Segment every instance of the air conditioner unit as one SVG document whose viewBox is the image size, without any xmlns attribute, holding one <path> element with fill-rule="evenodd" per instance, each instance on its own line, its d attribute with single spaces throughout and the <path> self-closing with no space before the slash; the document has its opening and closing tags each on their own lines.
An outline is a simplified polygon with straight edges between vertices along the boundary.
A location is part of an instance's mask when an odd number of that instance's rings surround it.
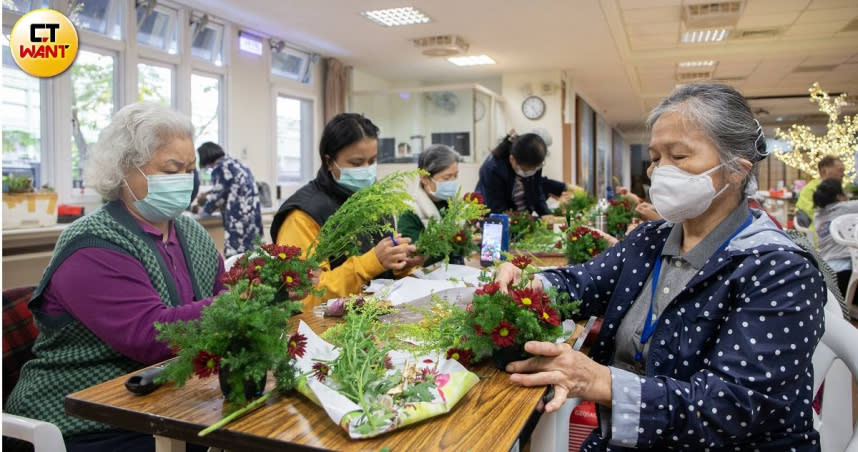
<svg viewBox="0 0 858 452">
<path fill-rule="evenodd" d="M 683 20 L 686 30 L 727 27 L 736 25 L 743 11 L 744 5 L 744 1 L 713 1 L 687 0 L 683 5 Z"/>
<path fill-rule="evenodd" d="M 415 47 L 419 48 L 424 55 L 432 57 L 447 57 L 459 55 L 467 53 L 469 45 L 461 36 L 455 35 L 443 35 L 412 39 L 412 41 Z"/>
</svg>

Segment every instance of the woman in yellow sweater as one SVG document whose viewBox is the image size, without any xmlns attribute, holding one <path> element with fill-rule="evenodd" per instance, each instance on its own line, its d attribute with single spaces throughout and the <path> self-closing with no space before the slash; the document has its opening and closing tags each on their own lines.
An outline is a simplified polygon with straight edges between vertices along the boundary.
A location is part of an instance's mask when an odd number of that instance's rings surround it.
<svg viewBox="0 0 858 452">
<path fill-rule="evenodd" d="M 378 136 L 379 129 L 367 118 L 358 114 L 344 113 L 336 116 L 326 125 L 320 143 L 320 155 L 323 163 L 316 177 L 284 202 L 275 216 L 270 232 L 273 240 L 278 244 L 286 244 L 306 249 L 317 240 L 322 225 L 356 191 L 372 185 L 376 179 Z M 408 238 L 397 236 L 395 242 L 388 237 L 376 237 L 363 241 L 362 255 L 323 263 L 318 288 L 325 289 L 324 299 L 340 297 L 359 292 L 370 280 L 380 277 L 394 277 L 389 272 L 407 272 L 417 261 L 409 256 L 416 251 Z M 304 300 L 305 306 L 311 307 L 319 304 L 323 299 L 311 296 Z"/>
</svg>

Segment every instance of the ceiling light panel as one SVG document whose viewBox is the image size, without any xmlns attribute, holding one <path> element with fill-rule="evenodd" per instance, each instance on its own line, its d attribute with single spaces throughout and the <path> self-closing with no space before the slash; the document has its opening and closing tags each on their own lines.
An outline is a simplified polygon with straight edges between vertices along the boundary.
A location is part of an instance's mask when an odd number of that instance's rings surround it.
<svg viewBox="0 0 858 452">
<path fill-rule="evenodd" d="M 709 67 L 713 67 L 717 63 L 713 60 L 703 60 L 699 61 L 687 61 L 678 63 L 679 68 L 690 68 Z"/>
<path fill-rule="evenodd" d="M 729 34 L 729 30 L 723 28 L 721 29 L 691 30 L 683 32 L 681 36 L 681 42 L 688 44 L 696 43 L 719 42 L 725 40 Z"/>
<path fill-rule="evenodd" d="M 401 8 L 396 8 L 380 10 L 365 11 L 360 14 L 375 22 L 388 27 L 421 24 L 430 22 L 430 18 L 420 11 L 412 7 L 405 7 Z"/>
<path fill-rule="evenodd" d="M 490 65 L 497 63 L 490 56 L 484 55 L 473 56 L 469 56 L 455 57 L 448 58 L 448 61 L 458 66 Z"/>
</svg>

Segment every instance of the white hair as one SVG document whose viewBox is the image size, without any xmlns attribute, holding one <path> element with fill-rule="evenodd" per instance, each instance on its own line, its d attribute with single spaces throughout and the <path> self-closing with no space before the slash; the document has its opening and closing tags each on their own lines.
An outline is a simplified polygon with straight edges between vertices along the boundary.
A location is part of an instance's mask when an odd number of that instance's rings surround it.
<svg viewBox="0 0 858 452">
<path fill-rule="evenodd" d="M 113 200 L 118 198 L 125 172 L 130 168 L 144 166 L 151 158 L 153 153 L 176 138 L 193 138 L 194 129 L 189 117 L 160 104 L 145 102 L 139 102 L 125 106 L 116 113 L 109 124 L 101 131 L 98 141 L 88 152 L 84 176 L 86 186 L 94 188 L 104 199 Z"/>
</svg>

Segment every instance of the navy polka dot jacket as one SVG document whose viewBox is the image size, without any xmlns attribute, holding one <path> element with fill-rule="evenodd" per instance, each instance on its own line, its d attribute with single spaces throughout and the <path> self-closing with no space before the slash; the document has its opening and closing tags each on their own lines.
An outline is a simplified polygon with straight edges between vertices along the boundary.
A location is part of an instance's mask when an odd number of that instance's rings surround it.
<svg viewBox="0 0 858 452">
<path fill-rule="evenodd" d="M 644 376 L 612 368 L 613 405 L 610 410 L 601 410 L 601 427 L 593 432 L 583 450 L 668 449 L 699 448 L 703 450 L 791 450 L 810 451 L 819 449 L 819 434 L 812 428 L 812 354 L 823 333 L 823 305 L 826 299 L 825 282 L 812 257 L 796 245 L 760 211 L 753 211 L 755 221 L 710 259 L 665 310 L 652 337 Z M 611 365 L 617 328 L 644 285 L 673 225 L 661 221 L 645 223 L 634 230 L 629 237 L 587 263 L 540 273 L 550 284 L 582 301 L 581 316 L 602 315 L 605 320 L 590 355 L 599 363 Z"/>
</svg>

